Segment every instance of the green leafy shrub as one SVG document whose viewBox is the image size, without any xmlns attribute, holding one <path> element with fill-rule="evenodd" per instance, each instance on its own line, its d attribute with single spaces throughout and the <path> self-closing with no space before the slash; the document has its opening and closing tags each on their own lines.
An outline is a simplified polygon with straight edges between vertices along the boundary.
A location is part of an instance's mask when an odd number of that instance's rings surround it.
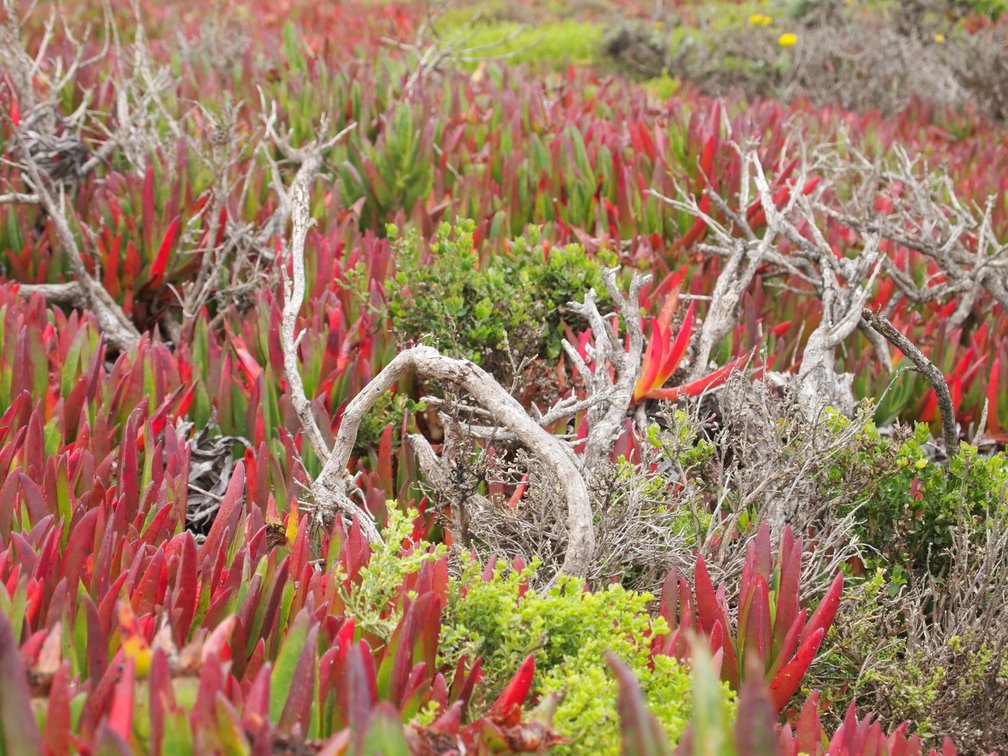
<svg viewBox="0 0 1008 756">
<path fill-rule="evenodd" d="M 925 449 L 929 436 L 928 425 L 918 424 L 910 437 L 898 434 L 891 438 L 882 437 L 873 423 L 866 423 L 849 453 L 840 459 L 830 472 L 837 490 L 847 486 L 852 476 L 869 476 L 876 482 L 873 493 L 856 512 L 859 534 L 865 543 L 876 549 L 890 565 L 918 573 L 942 574 L 947 566 L 946 550 L 951 546 L 950 529 L 961 512 L 979 521 L 991 505 L 1003 505 L 1008 499 L 1008 459 L 1003 452 L 988 456 L 980 455 L 974 447 L 963 445 L 960 454 L 944 464 L 931 461 Z"/>
<path fill-rule="evenodd" d="M 397 605 L 396 600 L 402 593 L 407 577 L 417 574 L 425 564 L 435 562 L 444 555 L 446 548 L 443 544 L 430 545 L 423 540 L 404 550 L 402 544 L 410 542 L 416 510 L 403 511 L 395 508 L 390 501 L 388 522 L 383 532 L 383 542 L 372 547 L 368 561 L 360 570 L 350 588 L 341 590 L 341 597 L 348 617 L 352 617 L 359 628 L 387 641 L 401 618 L 401 605 Z"/>
<path fill-rule="evenodd" d="M 537 566 L 514 571 L 498 564 L 489 579 L 482 579 L 478 563 L 466 560 L 460 580 L 452 586 L 440 641 L 443 661 L 449 665 L 462 656 L 482 656 L 486 675 L 483 695 L 498 689 L 527 654 L 534 654 L 537 671 L 535 683 L 537 696 L 559 695 L 559 699 L 552 726 L 570 742 L 558 752 L 575 753 L 618 753 L 620 741 L 616 709 L 617 683 L 603 656 L 608 650 L 629 667 L 640 682 L 654 714 L 673 743 L 681 736 L 690 717 L 690 675 L 672 656 L 651 656 L 652 637 L 668 632 L 663 618 L 651 619 L 647 610 L 653 596 L 614 585 L 590 594 L 580 580 L 560 576 L 546 592 L 525 589 Z"/>
<path fill-rule="evenodd" d="M 494 373 L 506 372 L 510 362 L 504 348 L 508 345 L 515 360 L 539 357 L 556 359 L 561 351 L 564 307 L 569 301 L 580 300 L 591 287 L 596 289 L 600 302 L 608 302 L 601 276 L 601 268 L 578 244 L 551 248 L 540 241 L 536 231 L 511 243 L 510 252 L 481 263 L 474 245 L 474 222 L 461 220 L 455 227 L 442 223 L 428 259 L 424 258 L 419 235 L 413 229 L 400 236 L 394 228 L 389 230 L 396 240 L 397 275 L 388 283 L 388 308 L 396 334 L 406 342 L 422 342 L 449 353 L 468 358 Z"/>
</svg>

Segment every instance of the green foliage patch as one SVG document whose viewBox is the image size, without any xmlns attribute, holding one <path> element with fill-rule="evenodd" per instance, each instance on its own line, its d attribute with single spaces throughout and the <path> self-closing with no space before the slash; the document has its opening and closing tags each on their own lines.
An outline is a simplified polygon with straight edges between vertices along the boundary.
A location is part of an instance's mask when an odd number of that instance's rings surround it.
<svg viewBox="0 0 1008 756">
<path fill-rule="evenodd" d="M 509 360 L 504 347 L 509 347 L 515 359 L 543 357 L 554 360 L 561 354 L 565 306 L 594 287 L 602 304 L 608 301 L 601 275 L 602 269 L 578 244 L 552 248 L 542 243 L 535 232 L 512 242 L 510 252 L 481 262 L 474 244 L 474 222 L 461 220 L 456 227 L 443 223 L 426 259 L 419 235 L 412 229 L 401 235 L 392 227 L 389 234 L 395 239 L 397 274 L 388 283 L 388 308 L 394 332 L 404 341 L 429 344 L 442 351 L 470 359 L 493 373 L 506 372 Z"/>
<path fill-rule="evenodd" d="M 555 20 L 532 26 L 512 21 L 497 20 L 450 28 L 445 33 L 461 38 L 457 42 L 463 50 L 470 49 L 479 50 L 479 56 L 491 58 L 507 58 L 509 62 L 522 62 L 541 65 L 550 68 L 572 63 L 594 63 L 598 59 L 603 33 L 599 25 L 573 20 Z"/>
<path fill-rule="evenodd" d="M 587 592 L 582 581 L 562 576 L 542 593 L 527 588 L 528 581 L 535 575 L 536 565 L 517 571 L 498 563 L 490 580 L 482 580 L 479 564 L 467 559 L 460 580 L 453 585 L 440 640 L 442 660 L 450 666 L 461 656 L 482 656 L 486 675 L 482 688 L 487 692 L 498 690 L 525 656 L 533 653 L 536 663 L 535 693 L 541 697 L 557 694 L 559 700 L 552 725 L 570 742 L 557 753 L 619 753 L 620 739 L 616 706 L 617 683 L 603 657 L 610 650 L 633 671 L 647 697 L 650 707 L 673 743 L 682 735 L 691 713 L 689 672 L 672 657 L 650 655 L 651 639 L 668 631 L 664 619 L 651 619 L 648 608 L 654 597 L 613 585 L 595 592 Z"/>
<path fill-rule="evenodd" d="M 918 424 L 911 436 L 883 437 L 873 423 L 866 423 L 851 449 L 831 470 L 831 481 L 840 491 L 852 478 L 868 476 L 875 482 L 873 494 L 855 512 L 860 538 L 880 554 L 896 571 L 911 570 L 918 574 L 943 574 L 948 562 L 946 551 L 951 545 L 950 529 L 962 511 L 979 526 L 989 507 L 1004 507 L 1008 499 L 1008 459 L 1003 452 L 987 456 L 979 454 L 975 447 L 963 444 L 960 454 L 947 462 L 938 463 L 931 459 L 925 448 L 929 435 L 928 425 Z M 836 422 L 850 422 L 838 416 Z"/>
</svg>

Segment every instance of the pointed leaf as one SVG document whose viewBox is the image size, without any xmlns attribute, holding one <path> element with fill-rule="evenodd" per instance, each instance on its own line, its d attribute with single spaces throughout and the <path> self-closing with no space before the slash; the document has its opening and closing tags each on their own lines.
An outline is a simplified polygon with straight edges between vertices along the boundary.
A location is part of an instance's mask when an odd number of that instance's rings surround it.
<svg viewBox="0 0 1008 756">
<path fill-rule="evenodd" d="M 613 654 L 607 651 L 605 657 L 616 678 L 619 688 L 617 704 L 622 738 L 622 753 L 626 756 L 671 756 L 672 752 L 667 736 L 657 720 L 648 708 L 641 688 L 630 669 Z"/>
<path fill-rule="evenodd" d="M 42 742 L 31 707 L 31 694 L 17 643 L 6 616 L 0 612 L 0 744 L 6 754 L 33 754 L 42 752 Z"/>
</svg>

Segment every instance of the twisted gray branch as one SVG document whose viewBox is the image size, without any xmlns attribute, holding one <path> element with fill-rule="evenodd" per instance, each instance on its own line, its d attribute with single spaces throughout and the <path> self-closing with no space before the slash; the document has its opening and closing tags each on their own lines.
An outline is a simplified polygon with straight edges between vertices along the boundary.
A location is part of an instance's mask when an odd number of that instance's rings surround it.
<svg viewBox="0 0 1008 756">
<path fill-rule="evenodd" d="M 862 312 L 861 317 L 893 345 L 906 355 L 917 371 L 921 373 L 936 392 L 940 414 L 942 419 L 942 431 L 947 453 L 950 458 L 959 454 L 960 445 L 957 421 L 949 387 L 942 371 L 932 362 L 902 333 L 883 315 L 875 313 L 866 308 Z"/>
<path fill-rule="evenodd" d="M 490 374 L 468 360 L 445 357 L 432 347 L 416 346 L 401 352 L 346 406 L 334 444 L 333 451 L 313 485 L 318 504 L 347 510 L 344 477 L 361 421 L 372 406 L 405 376 L 413 372 L 423 379 L 444 382 L 465 391 L 479 404 L 492 412 L 497 421 L 555 472 L 559 490 L 566 499 L 568 510 L 568 545 L 562 569 L 567 574 L 582 577 L 588 573 L 595 550 L 595 537 L 588 489 L 572 452 L 557 438 L 542 428 L 524 409 Z"/>
</svg>

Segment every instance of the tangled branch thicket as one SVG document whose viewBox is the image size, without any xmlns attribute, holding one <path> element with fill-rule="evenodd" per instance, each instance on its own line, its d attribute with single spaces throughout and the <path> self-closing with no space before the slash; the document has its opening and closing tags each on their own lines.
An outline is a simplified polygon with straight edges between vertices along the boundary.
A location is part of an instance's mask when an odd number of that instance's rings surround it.
<svg viewBox="0 0 1008 756">
<path fill-rule="evenodd" d="M 1008 691 L 1008 524 L 1004 510 L 994 509 L 979 524 L 969 518 L 959 517 L 953 527 L 947 574 L 911 576 L 908 584 L 895 595 L 877 584 L 844 609 L 825 660 L 813 667 L 810 684 L 827 689 L 856 680 L 852 692 L 886 721 L 911 721 L 926 734 L 949 733 L 964 752 L 1003 751 L 1008 744 L 1008 728 L 999 707 L 990 703 L 1002 700 Z"/>
</svg>

